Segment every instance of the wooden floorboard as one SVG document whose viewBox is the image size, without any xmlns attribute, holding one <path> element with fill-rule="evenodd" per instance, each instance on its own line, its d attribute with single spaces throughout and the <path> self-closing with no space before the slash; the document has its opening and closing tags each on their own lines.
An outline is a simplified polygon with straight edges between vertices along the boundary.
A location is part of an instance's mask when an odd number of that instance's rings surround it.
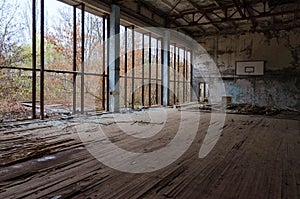
<svg viewBox="0 0 300 199">
<path fill-rule="evenodd" d="M 76 127 L 81 126 L 88 133 L 93 133 L 97 131 L 95 127 L 100 120 L 93 117 L 84 117 L 80 120 L 66 120 L 60 123 L 48 122 L 22 126 L 10 129 L 2 129 L 0 133 L 0 198 L 51 198 L 55 199 L 66 198 L 221 198 L 300 198 L 300 122 L 296 120 L 266 118 L 261 116 L 235 115 L 227 115 L 221 136 L 213 150 L 203 159 L 198 158 L 199 149 L 210 124 L 211 113 L 201 113 L 198 133 L 190 148 L 176 161 L 170 165 L 157 171 L 142 174 L 126 173 L 109 168 L 98 161 L 85 149 L 85 144 L 79 138 Z M 168 114 L 168 120 L 163 130 L 152 138 L 141 140 L 130 137 L 122 132 L 115 123 L 98 124 L 108 132 L 111 141 L 120 147 L 130 151 L 139 152 L 147 152 L 156 150 L 167 145 L 175 135 L 180 118 L 180 111 L 169 109 Z M 191 115 L 189 119 L 193 123 L 195 111 L 186 113 Z M 151 125 L 146 123 L 137 122 L 132 125 Z M 103 156 L 113 152 L 102 150 Z M 89 144 L 94 144 L 92 139 Z"/>
</svg>

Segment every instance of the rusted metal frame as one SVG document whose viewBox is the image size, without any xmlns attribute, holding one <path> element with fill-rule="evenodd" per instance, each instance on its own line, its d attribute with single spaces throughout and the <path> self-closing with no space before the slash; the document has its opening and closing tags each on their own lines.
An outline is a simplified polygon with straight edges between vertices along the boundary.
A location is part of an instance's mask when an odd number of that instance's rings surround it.
<svg viewBox="0 0 300 199">
<path fill-rule="evenodd" d="M 210 13 L 218 17 L 219 19 L 224 21 L 225 23 L 226 21 L 226 20 L 228 17 L 228 8 L 226 7 L 227 8 L 223 9 L 220 8 L 221 11 L 222 9 L 223 14 L 224 12 L 225 18 L 222 17 L 217 14 L 213 11 Z M 234 22 L 230 22 L 233 27 L 236 28 L 237 27 L 235 23 Z M 234 14 L 237 12 L 236 10 Z"/>
<path fill-rule="evenodd" d="M 148 90 L 149 88 L 148 93 L 149 103 L 149 107 L 151 107 L 151 93 L 152 85 L 151 87 L 152 82 L 151 77 L 152 79 L 152 60 L 151 58 L 152 54 L 151 50 L 152 52 L 152 36 L 150 32 L 149 33 L 149 47 L 148 45 L 149 52 L 149 56 L 148 60 L 149 64 L 149 83 Z"/>
<path fill-rule="evenodd" d="M 104 110 L 106 109 L 105 102 L 106 98 L 105 89 L 106 91 L 105 82 L 106 82 L 105 79 L 106 63 L 106 40 L 107 42 L 106 38 L 107 34 L 106 33 L 106 29 L 105 25 L 106 25 L 105 21 L 106 17 L 102 17 L 102 19 L 103 23 L 102 21 L 103 26 L 102 24 L 103 37 L 102 39 L 103 43 L 102 50 L 103 52 L 102 57 L 103 55 L 102 62 L 102 109 Z"/>
<path fill-rule="evenodd" d="M 235 10 L 231 15 L 224 19 L 223 18 L 223 22 L 224 20 L 228 21 L 228 19 L 232 19 L 232 17 L 239 11 Z"/>
<path fill-rule="evenodd" d="M 42 119 L 43 120 L 45 116 L 44 103 L 44 71 L 45 67 L 44 52 L 44 46 L 45 42 L 44 33 L 45 33 L 44 26 L 44 0 L 41 0 L 41 4 L 40 7 L 41 11 L 40 16 L 40 37 L 41 41 L 40 42 L 40 75 L 40 119 Z"/>
<path fill-rule="evenodd" d="M 182 0 L 178 0 L 176 3 L 171 9 L 168 13 L 167 16 L 168 16 L 172 13 Z"/>
<path fill-rule="evenodd" d="M 198 23 L 204 16 L 204 14 L 203 14 L 194 22 Z"/>
<path fill-rule="evenodd" d="M 33 68 L 32 73 L 32 119 L 36 119 L 37 118 L 36 113 L 36 87 L 37 83 L 36 72 L 36 64 L 37 60 L 36 55 L 37 50 L 36 41 L 37 32 L 36 21 L 36 0 L 32 0 L 32 70 Z"/>
<path fill-rule="evenodd" d="M 142 80 L 142 77 L 134 77 L 135 80 Z M 157 79 L 155 78 L 151 78 L 150 80 L 154 81 Z M 134 78 L 132 76 L 128 76 L 128 78 Z M 120 76 L 120 78 L 124 78 L 124 76 Z M 150 79 L 148 78 L 144 78 L 147 80 L 148 80 Z M 158 81 L 160 81 L 159 79 Z"/>
<path fill-rule="evenodd" d="M 193 14 L 203 14 L 204 12 L 206 13 L 210 13 L 214 11 L 217 11 L 222 9 L 223 8 L 218 5 L 213 5 L 215 6 L 205 6 L 201 7 L 201 12 L 200 10 L 194 11 L 196 10 L 183 11 L 179 14 L 173 14 L 169 16 L 169 18 L 174 19 L 182 18 L 183 16 Z M 254 5 L 258 3 L 262 3 L 262 1 L 260 0 L 250 0 L 252 1 L 247 4 L 250 5 Z M 226 8 L 233 8 L 236 6 L 233 4 L 229 4 L 231 5 L 226 5 Z"/>
<path fill-rule="evenodd" d="M 142 35 L 142 106 L 145 106 L 145 85 L 144 87 L 145 81 L 145 56 L 145 36 L 143 32 Z"/>
<path fill-rule="evenodd" d="M 232 0 L 239 13 L 242 18 L 245 18 L 246 16 L 244 12 L 242 11 L 241 7 L 240 2 L 236 0 Z"/>
<path fill-rule="evenodd" d="M 150 4 L 146 2 L 141 0 L 137 0 L 138 6 L 142 6 L 147 9 L 154 14 L 164 19 L 164 26 L 168 26 L 168 24 L 175 24 L 175 26 L 178 26 L 180 24 L 174 20 L 173 20 L 167 16 L 167 15 L 160 11 L 156 8 Z M 148 21 L 148 23 L 153 24 L 154 20 L 152 18 L 149 22 L 148 19 L 150 18 L 140 17 L 139 15 L 135 15 L 135 17 L 143 21 Z M 183 30 L 186 34 L 191 35 L 193 33 L 187 30 Z M 132 12 L 128 14 L 132 15 Z M 130 10 L 134 12 L 131 8 Z M 157 23 L 156 24 L 157 26 Z"/>
<path fill-rule="evenodd" d="M 268 17 L 280 15 L 289 14 L 293 13 L 300 12 L 300 9 L 296 9 L 292 11 L 287 11 L 275 13 L 269 13 L 258 15 L 254 15 L 250 17 L 251 16 L 244 18 L 229 18 L 225 21 L 226 20 L 221 20 L 217 21 L 209 22 L 200 23 L 191 25 L 185 25 L 177 27 L 174 28 L 182 28 L 191 27 L 207 25 L 213 24 L 217 24 L 226 22 L 235 21 L 246 20 L 251 19 Z"/>
<path fill-rule="evenodd" d="M 69 74 L 75 74 L 80 75 L 83 74 L 79 71 L 72 71 L 62 70 L 48 69 L 44 69 L 44 72 L 56 73 Z M 42 70 L 40 69 L 25 68 L 19 67 L 12 67 L 4 66 L 0 66 L 0 69 L 13 69 L 17 70 L 32 71 L 40 72 Z M 97 73 L 86 73 L 85 71 L 84 75 L 101 76 L 102 78 L 103 74 Z M 105 77 L 108 75 L 104 75 Z"/>
<path fill-rule="evenodd" d="M 248 8 L 250 11 L 250 9 L 257 13 L 258 15 L 265 14 L 267 13 L 263 13 L 259 11 L 251 6 L 249 6 Z M 268 11 L 271 12 L 273 10 Z"/>
<path fill-rule="evenodd" d="M 188 54 L 187 52 L 189 51 L 184 51 L 186 52 L 185 55 L 185 101 L 188 101 L 188 96 L 187 98 L 188 94 L 188 83 L 189 85 L 188 79 L 188 74 L 189 74 L 188 70 L 189 72 L 188 67 L 189 69 L 188 64 Z"/>
<path fill-rule="evenodd" d="M 124 65 L 125 69 L 125 75 L 124 82 L 125 80 L 124 85 L 125 83 L 124 87 L 125 85 L 124 100 L 124 105 L 126 109 L 128 107 L 127 98 L 128 89 L 127 88 L 128 82 L 127 82 L 128 80 L 127 76 L 128 76 L 127 72 L 128 72 L 128 55 L 127 51 L 128 49 L 128 33 L 127 35 L 128 28 L 129 27 L 125 26 L 125 56 L 124 60 L 125 59 L 124 63 L 125 67 Z"/>
<path fill-rule="evenodd" d="M 77 20 L 76 11 L 77 7 L 75 4 L 73 7 L 73 71 L 77 71 Z M 73 87 L 73 114 L 76 114 L 76 99 L 77 93 L 76 80 L 77 74 L 75 73 L 73 73 L 73 77 L 72 81 Z"/>
<path fill-rule="evenodd" d="M 84 64 L 85 59 L 84 55 L 85 51 L 85 17 L 85 4 L 82 3 L 81 6 L 82 11 L 81 16 L 81 73 L 82 71 L 81 78 L 81 114 L 84 114 L 84 104 L 85 100 L 84 99 L 85 95 L 84 91 L 85 92 L 84 86 L 85 80 L 85 74 L 84 76 L 85 68 L 85 62 Z"/>
<path fill-rule="evenodd" d="M 141 79 L 143 78 L 141 77 L 134 77 L 134 79 L 142 80 Z M 155 81 L 157 79 L 152 77 L 151 80 L 151 81 Z M 146 79 L 145 77 L 145 80 L 149 80 L 148 76 Z M 120 78 L 124 78 L 124 76 L 120 76 Z M 132 78 L 132 76 L 128 76 L 128 78 Z"/>
<path fill-rule="evenodd" d="M 180 83 L 184 83 L 184 81 L 180 81 L 176 80 L 176 84 L 177 83 L 179 82 Z M 175 82 L 174 80 L 170 80 L 170 82 Z"/>
<path fill-rule="evenodd" d="M 161 68 L 160 73 L 161 71 L 161 87 L 160 85 L 161 89 L 161 105 L 165 104 L 163 102 L 163 55 L 164 57 L 163 52 L 164 52 L 163 45 L 163 38 L 161 38 L 161 50 L 160 48 L 161 54 L 161 60 L 160 64 Z"/>
<path fill-rule="evenodd" d="M 18 70 L 31 71 L 35 71 L 39 72 L 40 70 L 40 69 L 26 68 L 17 67 L 5 66 L 0 66 L 0 69 L 11 69 Z"/>
<path fill-rule="evenodd" d="M 83 74 L 79 71 L 70 71 L 58 70 L 48 69 L 44 69 L 44 72 L 51 73 L 68 74 L 75 74 L 80 75 Z M 0 69 L 9 69 L 20 70 L 29 71 L 33 71 L 33 69 L 31 68 L 12 67 L 10 67 L 0 66 Z M 87 74 L 85 71 L 84 75 L 87 76 L 97 76 L 101 77 L 104 75 L 97 73 L 92 73 L 88 72 Z M 38 72 L 42 71 L 39 69 L 34 70 L 37 72 Z M 105 76 L 106 78 L 106 75 Z"/>
<path fill-rule="evenodd" d="M 158 75 L 159 69 L 158 71 L 159 66 L 158 68 L 159 64 L 159 59 L 158 54 L 159 56 L 159 50 L 158 46 L 159 42 L 159 39 L 156 39 L 156 76 L 155 80 L 156 84 L 156 98 L 155 98 L 156 100 L 156 104 L 158 104 L 158 96 L 159 98 L 158 92 L 159 88 L 158 81 Z"/>
<path fill-rule="evenodd" d="M 245 9 L 250 17 L 254 16 L 253 15 L 248 6 L 247 7 L 247 2 L 246 4 L 245 0 L 243 0 L 244 5 Z M 252 24 L 253 28 L 256 28 L 257 24 L 257 22 L 253 19 L 252 18 L 250 19 Z M 264 5 L 265 6 L 265 2 Z M 265 7 L 264 8 L 265 11 Z"/>
<path fill-rule="evenodd" d="M 176 25 L 177 27 L 179 24 L 179 23 L 172 19 L 167 16 L 167 15 L 160 11 L 156 8 L 150 4 L 146 2 L 141 0 L 137 0 L 138 5 L 139 7 L 143 7 L 147 9 L 152 13 L 152 15 L 154 14 L 164 19 L 164 26 L 167 26 L 168 24 L 172 24 L 172 23 Z M 142 17 L 142 19 L 138 14 L 134 16 L 143 21 L 147 20 L 148 22 L 148 23 L 153 24 L 154 20 L 152 19 L 151 18 L 149 22 L 148 19 L 149 21 L 149 18 Z M 193 35 L 191 34 L 193 33 L 187 30 L 182 30 L 189 35 Z M 130 15 L 134 14 L 131 11 Z M 134 12 L 134 10 L 130 9 L 130 10 Z M 124 8 L 123 9 L 124 11 Z M 157 26 L 157 23 L 156 24 Z"/>
<path fill-rule="evenodd" d="M 178 46 L 177 50 L 178 48 L 177 59 L 177 81 L 178 79 L 177 84 L 177 97 L 180 101 L 180 94 L 179 96 L 180 92 L 180 49 Z"/>
<path fill-rule="evenodd" d="M 183 17 L 182 18 L 185 22 L 189 24 L 191 22 L 189 21 Z"/>
<path fill-rule="evenodd" d="M 194 52 L 190 51 L 190 101 L 193 101 L 193 91 L 194 93 L 193 84 L 193 53 Z"/>
<path fill-rule="evenodd" d="M 134 82 L 135 70 L 134 72 L 135 64 L 135 39 L 134 26 L 132 26 L 132 70 L 131 68 L 132 72 L 132 109 L 134 109 L 135 98 L 134 87 Z"/>
<path fill-rule="evenodd" d="M 199 5 L 196 5 L 198 4 L 190 0 L 187 0 L 189 3 L 203 14 L 204 14 L 205 18 L 211 22 L 213 21 L 208 15 L 206 11 L 205 13 L 205 9 L 204 11 Z M 215 24 L 213 24 L 215 28 L 219 31 L 221 31 L 219 27 Z"/>
<path fill-rule="evenodd" d="M 222 17 L 217 14 L 213 12 L 210 14 L 214 15 L 220 19 L 223 19 L 223 17 Z M 225 13 L 225 19 L 227 15 Z"/>
<path fill-rule="evenodd" d="M 174 90 L 173 94 L 174 100 L 174 106 L 176 103 L 176 93 L 175 95 L 176 89 L 176 44 L 174 44 L 174 54 L 173 59 L 174 73 L 173 71 L 174 75 L 173 73 L 174 77 Z"/>
<path fill-rule="evenodd" d="M 183 77 L 183 104 L 186 100 L 186 92 L 185 94 L 186 90 L 186 77 L 185 79 L 186 73 L 186 50 L 187 49 L 183 48 L 183 75 L 182 73 Z"/>
</svg>

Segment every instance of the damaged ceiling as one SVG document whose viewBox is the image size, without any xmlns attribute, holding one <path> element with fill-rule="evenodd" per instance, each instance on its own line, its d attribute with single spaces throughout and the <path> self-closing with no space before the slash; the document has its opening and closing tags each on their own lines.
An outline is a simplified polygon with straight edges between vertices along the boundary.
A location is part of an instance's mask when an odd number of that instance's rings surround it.
<svg viewBox="0 0 300 199">
<path fill-rule="evenodd" d="M 125 24 L 135 24 L 141 26 L 156 26 L 175 29 L 183 32 L 194 38 L 199 38 L 208 36 L 232 34 L 243 34 L 247 32 L 263 32 L 271 30 L 290 30 L 300 26 L 300 0 L 163 0 L 159 1 L 149 0 L 106 0 L 102 1 L 98 0 L 64 0 L 78 3 L 83 2 L 95 10 L 100 10 L 104 14 L 110 12 L 110 5 L 114 3 L 121 7 L 121 16 Z"/>
</svg>

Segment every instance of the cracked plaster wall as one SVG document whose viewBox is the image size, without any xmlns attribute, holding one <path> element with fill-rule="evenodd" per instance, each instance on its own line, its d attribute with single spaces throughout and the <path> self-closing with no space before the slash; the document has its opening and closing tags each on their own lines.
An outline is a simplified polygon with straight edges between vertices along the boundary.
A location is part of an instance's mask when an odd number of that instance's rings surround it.
<svg viewBox="0 0 300 199">
<path fill-rule="evenodd" d="M 268 105 L 275 105 L 281 107 L 288 107 L 300 109 L 300 29 L 295 29 L 291 31 L 268 32 L 252 34 L 224 36 L 205 38 L 201 43 L 213 59 L 224 79 L 226 93 L 223 94 L 232 97 L 234 103 L 243 103 L 254 104 L 263 106 Z M 243 77 L 235 75 L 235 62 L 246 60 L 265 60 L 265 76 L 251 76 Z M 195 67 L 194 74 L 194 85 L 197 86 L 203 79 L 198 71 L 197 67 Z M 203 65 L 208 64 L 203 62 Z"/>
</svg>

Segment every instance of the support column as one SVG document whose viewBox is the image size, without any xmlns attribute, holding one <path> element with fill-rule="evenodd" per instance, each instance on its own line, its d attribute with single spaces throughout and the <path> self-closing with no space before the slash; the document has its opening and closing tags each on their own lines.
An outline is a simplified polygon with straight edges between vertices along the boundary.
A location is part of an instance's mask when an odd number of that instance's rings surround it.
<svg viewBox="0 0 300 199">
<path fill-rule="evenodd" d="M 120 30 L 120 7 L 116 5 L 112 5 L 111 8 L 111 13 L 109 17 L 109 37 L 108 48 L 109 60 L 108 58 L 109 64 L 108 69 L 109 73 L 108 77 L 109 87 L 109 107 L 108 107 L 110 112 L 119 112 L 119 100 L 120 94 L 119 90 L 120 68 L 120 34 L 119 36 Z"/>
<path fill-rule="evenodd" d="M 40 39 L 41 39 L 40 44 L 40 119 L 42 119 L 43 120 L 45 116 L 44 103 L 44 63 L 44 41 L 45 43 L 44 34 L 44 0 L 41 0 L 41 5 L 40 10 L 41 8 L 40 19 Z"/>
<path fill-rule="evenodd" d="M 85 56 L 84 58 L 85 52 L 85 4 L 82 3 L 81 5 L 82 9 L 81 20 L 82 25 L 81 26 L 81 114 L 84 114 L 85 95 Z"/>
<path fill-rule="evenodd" d="M 33 68 L 32 75 L 32 119 L 36 119 L 37 118 L 36 113 L 36 84 L 37 86 L 36 65 L 37 60 L 36 53 L 37 52 L 36 39 L 37 33 L 36 28 L 37 30 L 36 23 L 36 0 L 32 0 L 32 70 Z"/>
<path fill-rule="evenodd" d="M 77 20 L 76 15 L 76 6 L 73 6 L 73 72 L 77 71 L 77 38 L 77 29 L 76 24 Z M 73 114 L 76 114 L 76 105 L 77 101 L 76 100 L 77 96 L 77 92 L 76 83 L 77 73 L 73 73 L 73 81 L 72 79 L 73 87 Z"/>
<path fill-rule="evenodd" d="M 170 32 L 166 30 L 162 41 L 163 45 L 163 54 L 162 59 L 163 57 L 162 71 L 162 82 L 163 88 L 162 92 L 163 106 L 168 106 L 169 104 L 169 87 L 170 73 L 169 69 L 170 61 Z"/>
<path fill-rule="evenodd" d="M 190 77 L 191 75 L 190 79 L 190 83 L 191 87 L 190 92 L 190 100 L 191 102 L 195 100 L 196 100 L 196 96 L 194 95 L 195 91 L 194 89 L 195 87 L 193 79 L 194 72 L 193 63 L 193 51 L 191 51 L 190 54 Z"/>
</svg>

